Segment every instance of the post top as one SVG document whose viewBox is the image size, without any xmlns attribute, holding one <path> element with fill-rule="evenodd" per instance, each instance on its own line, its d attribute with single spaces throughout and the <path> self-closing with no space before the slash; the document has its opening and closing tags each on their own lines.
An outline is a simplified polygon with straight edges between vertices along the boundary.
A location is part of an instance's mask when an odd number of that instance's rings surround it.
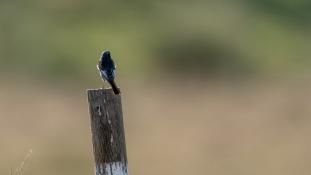
<svg viewBox="0 0 311 175">
<path fill-rule="evenodd" d="M 87 93 L 100 93 L 111 94 L 115 95 L 112 88 L 99 88 L 97 89 L 86 89 Z M 119 95 L 121 94 L 116 94 Z"/>
<path fill-rule="evenodd" d="M 96 89 L 85 89 L 88 91 L 110 91 L 113 89 L 111 88 L 100 88 Z"/>
</svg>

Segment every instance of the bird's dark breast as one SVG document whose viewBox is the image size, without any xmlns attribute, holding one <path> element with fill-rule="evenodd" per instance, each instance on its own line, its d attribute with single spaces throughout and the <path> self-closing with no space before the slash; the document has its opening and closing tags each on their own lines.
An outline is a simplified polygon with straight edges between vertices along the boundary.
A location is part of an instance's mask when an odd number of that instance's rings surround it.
<svg viewBox="0 0 311 175">
<path fill-rule="evenodd" d="M 101 65 L 103 69 L 112 69 L 114 66 L 114 64 L 112 60 L 110 59 L 104 59 L 106 60 L 102 60 Z"/>
</svg>

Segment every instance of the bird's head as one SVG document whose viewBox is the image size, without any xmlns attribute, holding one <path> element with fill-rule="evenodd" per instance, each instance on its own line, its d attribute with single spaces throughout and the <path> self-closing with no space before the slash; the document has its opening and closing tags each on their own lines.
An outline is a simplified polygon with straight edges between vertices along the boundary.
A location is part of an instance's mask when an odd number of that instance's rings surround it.
<svg viewBox="0 0 311 175">
<path fill-rule="evenodd" d="M 102 55 L 102 59 L 107 59 L 111 57 L 110 51 L 107 50 L 103 52 Z"/>
</svg>

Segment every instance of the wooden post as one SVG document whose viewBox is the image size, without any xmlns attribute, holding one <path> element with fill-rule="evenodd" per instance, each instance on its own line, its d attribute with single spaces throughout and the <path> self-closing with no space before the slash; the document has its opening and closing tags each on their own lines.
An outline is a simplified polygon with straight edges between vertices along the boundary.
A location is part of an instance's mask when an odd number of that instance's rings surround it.
<svg viewBox="0 0 311 175">
<path fill-rule="evenodd" d="M 121 99 L 121 95 L 114 95 L 112 89 L 97 89 L 95 90 L 87 90 L 88 97 L 91 126 L 93 149 L 94 156 L 95 160 L 95 167 L 96 175 L 128 175 L 128 170 L 126 150 L 122 110 Z"/>
</svg>

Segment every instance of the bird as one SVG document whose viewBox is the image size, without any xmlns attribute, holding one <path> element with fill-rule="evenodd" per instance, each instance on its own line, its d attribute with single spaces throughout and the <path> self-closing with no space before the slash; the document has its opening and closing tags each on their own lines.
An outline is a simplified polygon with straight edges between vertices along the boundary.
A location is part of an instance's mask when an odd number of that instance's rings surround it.
<svg viewBox="0 0 311 175">
<path fill-rule="evenodd" d="M 117 95 L 121 93 L 115 82 L 115 78 L 116 66 L 111 56 L 111 55 L 110 51 L 106 50 L 102 53 L 102 54 L 100 59 L 97 65 L 97 69 L 99 70 L 101 78 L 105 81 L 106 81 L 110 84 L 115 95 Z"/>
</svg>

